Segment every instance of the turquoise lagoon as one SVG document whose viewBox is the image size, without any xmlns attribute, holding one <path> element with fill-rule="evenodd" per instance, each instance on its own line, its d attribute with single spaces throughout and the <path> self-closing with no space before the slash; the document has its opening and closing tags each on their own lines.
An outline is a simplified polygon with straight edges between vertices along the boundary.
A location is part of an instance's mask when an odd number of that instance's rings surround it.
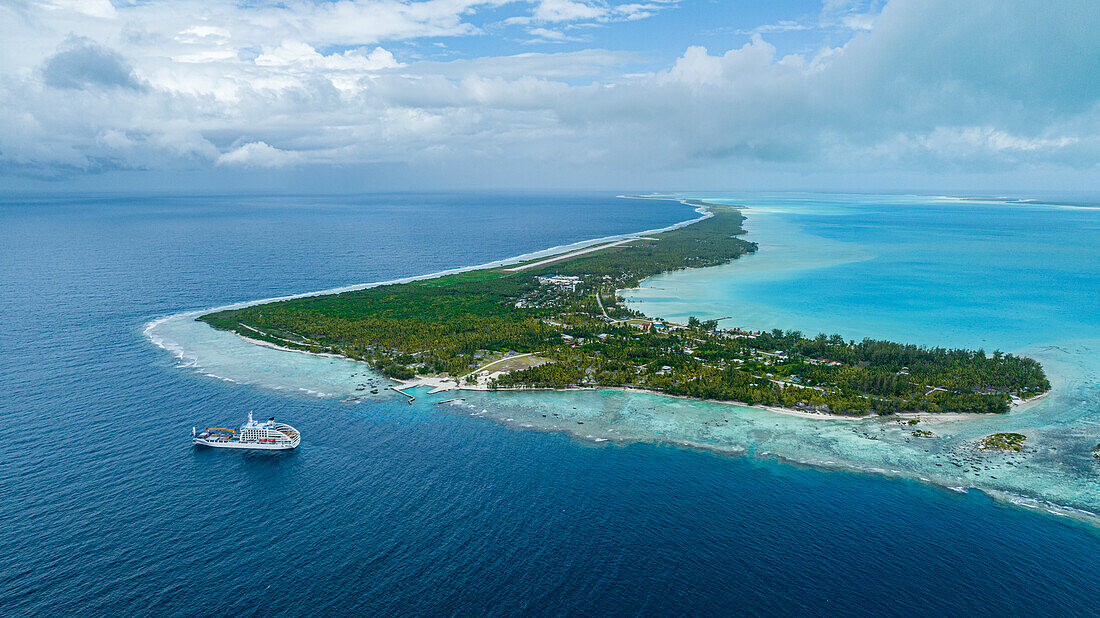
<svg viewBox="0 0 1100 618">
<path fill-rule="evenodd" d="M 1090 451 L 1100 440 L 1100 268 L 1100 209 L 1054 203 L 936 197 L 796 194 L 679 194 L 673 197 L 703 199 L 746 207 L 748 238 L 760 244 L 759 252 L 720 267 L 675 272 L 653 278 L 623 295 L 634 307 L 652 316 L 723 318 L 722 326 L 838 333 L 853 339 L 872 337 L 937 346 L 961 346 L 1028 354 L 1042 361 L 1055 387 L 1051 395 L 1004 415 L 972 418 L 923 417 L 919 427 L 933 431 L 937 438 L 913 438 L 911 428 L 891 419 L 848 420 L 789 416 L 759 409 L 618 391 L 494 393 L 462 393 L 464 400 L 440 406 L 452 412 L 484 417 L 519 428 L 563 432 L 596 443 L 662 442 L 732 454 L 911 478 L 960 491 L 974 488 L 1019 505 L 1092 519 L 1100 511 L 1099 464 Z M 361 363 L 264 348 L 194 322 L 192 313 L 151 322 L 146 331 L 151 340 L 174 353 L 183 364 L 216 378 L 318 396 L 365 401 L 357 385 L 373 377 Z M 973 441 L 995 431 L 1018 431 L 1028 436 L 1027 447 L 1021 454 L 978 453 Z M 428 412 L 455 393 L 429 395 L 420 388 L 415 406 Z M 396 397 L 385 389 L 378 397 Z"/>
</svg>

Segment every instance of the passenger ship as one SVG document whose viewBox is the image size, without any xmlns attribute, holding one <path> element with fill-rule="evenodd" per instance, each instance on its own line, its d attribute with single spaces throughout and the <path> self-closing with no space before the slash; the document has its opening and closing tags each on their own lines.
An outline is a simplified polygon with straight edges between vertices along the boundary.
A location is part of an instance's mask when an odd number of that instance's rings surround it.
<svg viewBox="0 0 1100 618">
<path fill-rule="evenodd" d="M 252 449 L 259 450 L 288 450 L 296 448 L 300 442 L 300 434 L 296 429 L 285 423 L 276 423 L 273 416 L 265 422 L 255 422 L 250 411 L 247 422 L 240 427 L 239 433 L 235 430 L 227 428 L 208 428 L 199 433 L 193 426 L 192 433 L 193 444 L 218 448 Z"/>
</svg>

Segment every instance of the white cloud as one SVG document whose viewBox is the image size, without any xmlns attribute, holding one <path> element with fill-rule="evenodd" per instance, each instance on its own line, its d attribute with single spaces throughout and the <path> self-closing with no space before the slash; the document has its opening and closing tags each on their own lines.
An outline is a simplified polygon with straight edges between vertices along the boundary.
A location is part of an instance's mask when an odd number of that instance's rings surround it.
<svg viewBox="0 0 1100 618">
<path fill-rule="evenodd" d="M 664 76 L 667 81 L 693 86 L 720 86 L 735 81 L 774 71 L 775 57 L 775 48 L 762 39 L 761 35 L 754 35 L 751 40 L 739 49 L 731 50 L 720 56 L 710 56 L 706 48 L 697 46 L 689 47 L 684 54 Z"/>
<path fill-rule="evenodd" d="M 663 10 L 675 7 L 679 4 L 679 0 L 657 0 L 641 3 L 625 3 L 615 4 L 598 1 L 576 0 L 536 0 L 534 9 L 529 15 L 517 16 L 506 19 L 505 24 L 529 24 L 534 23 L 549 24 L 572 23 L 607 23 L 619 21 L 634 21 L 651 17 Z"/>
<path fill-rule="evenodd" d="M 220 62 L 233 59 L 238 56 L 238 50 L 234 49 L 214 49 L 212 50 L 204 50 L 194 53 L 181 54 L 172 57 L 172 62 L 183 63 L 199 63 Z"/>
<path fill-rule="evenodd" d="M 365 48 L 358 48 L 338 54 L 322 55 L 311 46 L 299 41 L 284 41 L 279 47 L 269 50 L 255 58 L 254 63 L 259 66 L 278 67 L 295 66 L 301 68 L 317 68 L 346 71 L 375 71 L 399 67 L 403 65 L 397 62 L 392 53 L 381 47 L 376 47 L 370 51 Z"/>
<path fill-rule="evenodd" d="M 110 0 L 40 0 L 39 4 L 47 9 L 65 11 L 72 11 L 96 18 L 111 19 L 116 18 L 118 14 Z"/>
<path fill-rule="evenodd" d="M 825 0 L 819 14 L 801 21 L 795 20 L 781 20 L 775 23 L 765 24 L 748 29 L 742 28 L 736 29 L 734 33 L 747 35 L 810 30 L 834 30 L 871 31 L 884 3 L 877 0 Z"/>
<path fill-rule="evenodd" d="M 720 83 L 723 71 L 721 58 L 710 56 L 706 48 L 699 46 L 693 46 L 688 48 L 669 71 L 668 76 L 669 80 L 692 86 L 716 85 Z"/>
<path fill-rule="evenodd" d="M 1100 17 L 1084 3 L 1061 11 L 1044 10 L 1039 1 L 1017 0 L 1011 8 L 999 0 L 895 0 L 881 9 L 868 3 L 832 4 L 822 10 L 837 21 L 874 14 L 874 27 L 849 31 L 841 44 L 809 53 L 781 56 L 761 32 L 734 49 L 691 45 L 661 70 L 629 74 L 640 54 L 596 49 L 554 54 L 512 54 L 442 61 L 416 60 L 396 40 L 476 32 L 468 16 L 493 2 L 365 0 L 247 7 L 224 0 L 155 2 L 119 5 L 116 17 L 89 17 L 89 6 L 67 3 L 29 9 L 29 17 L 0 6 L 0 74 L 0 172 L 56 177 L 116 169 L 275 168 L 304 164 L 431 163 L 441 169 L 561 169 L 563 173 L 629 169 L 648 176 L 719 166 L 772 166 L 797 172 L 812 171 L 990 169 L 1051 165 L 1092 170 L 1100 159 L 1100 80 L 1091 79 L 1100 50 Z M 604 24 L 657 12 L 670 3 L 542 2 L 528 5 L 530 34 L 552 41 L 586 20 Z"/>
<path fill-rule="evenodd" d="M 609 11 L 608 7 L 570 0 L 540 0 L 533 14 L 534 19 L 543 22 L 557 22 L 599 19 L 605 17 Z"/>
<path fill-rule="evenodd" d="M 530 28 L 527 33 L 544 40 L 555 41 L 574 41 L 578 39 L 568 36 L 561 31 L 543 28 Z"/>
<path fill-rule="evenodd" d="M 220 166 L 233 166 L 275 168 L 291 165 L 301 160 L 300 153 L 286 151 L 273 147 L 262 141 L 249 142 L 218 156 L 216 164 Z"/>
<path fill-rule="evenodd" d="M 1036 137 L 1032 138 L 1021 137 L 993 127 L 975 127 L 937 127 L 930 133 L 918 138 L 920 145 L 933 152 L 950 152 L 967 155 L 1012 152 L 1022 153 L 1040 151 L 1056 150 L 1078 143 L 1078 138 L 1063 136 L 1055 138 Z"/>
<path fill-rule="evenodd" d="M 790 20 L 782 20 L 776 23 L 763 25 L 750 29 L 739 29 L 735 31 L 736 34 L 751 35 L 765 34 L 779 32 L 784 32 L 810 30 L 813 26 Z"/>
<path fill-rule="evenodd" d="M 199 42 L 205 39 L 228 39 L 230 35 L 229 31 L 221 27 L 206 25 L 194 25 L 183 30 L 175 37 L 177 41 L 189 43 L 194 43 Z"/>
</svg>

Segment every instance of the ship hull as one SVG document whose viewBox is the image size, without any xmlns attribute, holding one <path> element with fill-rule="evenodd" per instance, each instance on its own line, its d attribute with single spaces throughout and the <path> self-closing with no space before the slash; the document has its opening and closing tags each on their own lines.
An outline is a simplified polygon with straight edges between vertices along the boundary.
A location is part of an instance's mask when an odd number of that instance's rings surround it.
<svg viewBox="0 0 1100 618">
<path fill-rule="evenodd" d="M 285 423 L 276 423 L 273 416 L 265 422 L 256 422 L 251 411 L 248 416 L 248 421 L 237 430 L 224 427 L 211 427 L 200 433 L 192 427 L 192 445 L 215 448 L 280 451 L 295 449 L 300 443 L 301 435 L 295 428 Z"/>
<path fill-rule="evenodd" d="M 249 450 L 291 450 L 297 447 L 297 443 L 279 444 L 267 444 L 245 443 L 230 441 L 217 442 L 215 441 L 207 441 L 200 438 L 196 438 L 192 440 L 194 445 L 212 448 L 219 448 Z"/>
</svg>

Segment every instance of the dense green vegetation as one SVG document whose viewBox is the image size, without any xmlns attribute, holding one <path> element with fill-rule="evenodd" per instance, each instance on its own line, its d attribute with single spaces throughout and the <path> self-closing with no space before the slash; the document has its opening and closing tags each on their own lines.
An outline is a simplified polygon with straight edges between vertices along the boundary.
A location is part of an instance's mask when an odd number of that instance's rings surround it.
<svg viewBox="0 0 1100 618">
<path fill-rule="evenodd" d="M 329 295 L 291 300 L 204 315 L 200 319 L 216 327 L 287 346 L 314 351 L 331 351 L 370 361 L 393 378 L 406 373 L 398 367 L 412 365 L 421 373 L 467 374 L 478 350 L 531 352 L 543 350 L 553 342 L 561 343 L 561 329 L 548 325 L 546 318 L 566 313 L 581 319 L 587 314 L 600 315 L 592 286 L 586 281 L 573 295 L 540 286 L 537 277 L 563 273 L 577 261 L 615 276 L 590 277 L 598 288 L 606 288 L 615 303 L 613 288 L 628 287 L 653 274 L 692 266 L 721 264 L 755 248 L 754 244 L 735 237 L 742 233 L 740 212 L 726 208 L 717 215 L 689 227 L 658 234 L 658 240 L 642 240 L 562 262 L 516 272 L 506 269 L 486 269 L 426 280 Z M 630 268 L 601 266 L 596 256 Z M 524 307 L 516 307 L 518 299 L 525 299 Z"/>
<path fill-rule="evenodd" d="M 550 351 L 549 356 L 559 362 L 519 371 L 497 378 L 498 387 L 561 387 L 577 384 L 638 387 L 683 396 L 826 411 L 838 414 L 891 413 L 908 411 L 935 412 L 1007 412 L 1011 395 L 1032 396 L 1050 388 L 1037 361 L 1000 353 L 989 357 L 980 352 L 926 348 L 881 341 L 846 342 L 834 335 L 824 347 L 817 344 L 824 336 L 807 340 L 794 333 L 753 335 L 685 328 L 666 333 L 620 332 L 603 340 L 586 338 L 583 345 Z"/>
<path fill-rule="evenodd" d="M 369 362 L 389 376 L 402 380 L 429 374 L 451 375 L 470 385 L 483 358 L 518 353 L 534 353 L 553 362 L 496 376 L 490 388 L 634 387 L 691 397 L 800 408 L 840 414 L 889 413 L 904 411 L 1005 412 L 1012 396 L 1029 397 L 1050 389 L 1040 365 L 1032 359 L 994 352 L 926 348 L 883 341 L 846 341 L 839 335 L 808 337 L 797 331 L 751 333 L 716 329 L 716 324 L 691 318 L 686 325 L 656 323 L 622 306 L 615 293 L 659 272 L 722 264 L 757 248 L 741 238 L 743 217 L 736 208 L 712 207 L 714 216 L 692 225 L 626 244 L 527 269 L 497 268 L 331 295 L 310 297 L 209 314 L 198 318 L 219 328 L 293 348 L 337 353 Z M 553 274 L 573 278 L 545 280 Z"/>
<path fill-rule="evenodd" d="M 1007 450 L 1018 451 L 1022 450 L 1027 437 L 1018 433 L 996 433 L 984 437 L 979 441 L 978 448 L 982 450 L 999 450 L 1003 451 Z"/>
<path fill-rule="evenodd" d="M 741 227 L 744 218 L 738 210 L 711 206 L 714 216 L 689 226 L 662 233 L 654 237 L 661 240 L 637 242 L 625 247 L 617 247 L 610 250 L 583 255 L 571 260 L 547 266 L 544 270 L 567 276 L 606 277 L 615 282 L 617 289 L 635 287 L 643 279 L 664 272 L 687 268 L 699 268 L 724 264 L 741 255 L 756 250 L 756 244 L 736 238 L 745 232 Z"/>
</svg>

